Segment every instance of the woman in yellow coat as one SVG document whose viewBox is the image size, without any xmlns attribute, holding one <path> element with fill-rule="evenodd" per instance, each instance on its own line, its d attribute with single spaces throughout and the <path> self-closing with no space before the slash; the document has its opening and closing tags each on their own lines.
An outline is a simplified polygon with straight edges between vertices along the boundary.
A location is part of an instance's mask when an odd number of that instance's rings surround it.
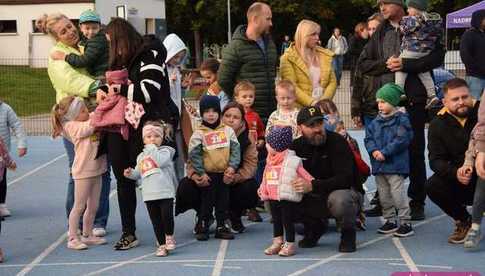
<svg viewBox="0 0 485 276">
<path fill-rule="evenodd" d="M 335 95 L 337 84 L 335 74 L 332 66 L 333 52 L 319 46 L 320 26 L 315 22 L 308 20 L 302 20 L 298 25 L 295 34 L 295 41 L 280 58 L 280 75 L 282 79 L 290 80 L 295 84 L 296 88 L 297 103 L 302 106 L 308 106 L 313 105 L 321 99 L 332 99 Z"/>
</svg>

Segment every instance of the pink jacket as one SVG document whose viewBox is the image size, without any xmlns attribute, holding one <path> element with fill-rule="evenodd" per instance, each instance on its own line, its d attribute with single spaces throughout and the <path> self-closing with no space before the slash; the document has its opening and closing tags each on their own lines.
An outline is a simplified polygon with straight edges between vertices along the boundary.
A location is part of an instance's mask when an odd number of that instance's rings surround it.
<svg viewBox="0 0 485 276">
<path fill-rule="evenodd" d="M 99 134 L 95 133 L 95 128 L 90 124 L 90 120 L 81 122 L 79 121 L 70 121 L 64 124 L 64 136 L 70 140 L 74 144 L 75 156 L 71 171 L 73 179 L 80 179 L 98 176 L 107 171 L 107 164 L 106 155 L 103 155 L 96 158 L 98 146 L 99 146 Z"/>
<path fill-rule="evenodd" d="M 125 121 L 125 108 L 127 104 L 127 99 L 120 95 L 113 95 L 109 96 L 98 105 L 91 118 L 91 124 L 92 126 L 105 131 L 121 133 L 124 139 L 128 141 L 128 126 Z"/>
<path fill-rule="evenodd" d="M 278 201 L 283 200 L 295 202 L 300 202 L 304 194 L 295 192 L 291 184 L 291 183 L 297 176 L 302 178 L 306 181 L 310 182 L 314 179 L 303 167 L 301 159 L 297 157 L 294 151 L 290 150 L 286 150 L 282 152 L 274 154 L 268 154 L 267 162 L 263 176 L 263 180 L 258 190 L 258 194 L 262 200 L 276 200 Z"/>
</svg>

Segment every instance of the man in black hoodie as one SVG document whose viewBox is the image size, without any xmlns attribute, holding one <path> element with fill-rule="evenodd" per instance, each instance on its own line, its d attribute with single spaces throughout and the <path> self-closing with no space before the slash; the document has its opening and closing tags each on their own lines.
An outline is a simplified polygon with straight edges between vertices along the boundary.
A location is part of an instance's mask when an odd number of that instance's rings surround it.
<svg viewBox="0 0 485 276">
<path fill-rule="evenodd" d="M 460 55 L 466 69 L 466 80 L 470 88 L 470 92 L 475 99 L 479 100 L 485 88 L 485 50 L 484 52 L 485 44 L 485 10 L 482 9 L 474 12 L 472 15 L 471 26 L 473 26 L 462 35 L 460 46 Z"/>
</svg>

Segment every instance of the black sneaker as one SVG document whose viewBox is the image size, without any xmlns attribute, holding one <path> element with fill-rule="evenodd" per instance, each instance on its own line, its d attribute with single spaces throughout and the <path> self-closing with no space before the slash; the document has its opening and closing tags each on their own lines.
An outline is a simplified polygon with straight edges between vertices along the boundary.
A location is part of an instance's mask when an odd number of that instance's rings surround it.
<svg viewBox="0 0 485 276">
<path fill-rule="evenodd" d="M 393 235 L 397 237 L 407 237 L 415 234 L 412 228 L 411 224 L 405 223 L 403 224 L 401 224 L 399 228 L 397 230 Z"/>
<path fill-rule="evenodd" d="M 194 225 L 193 234 L 197 234 L 197 225 L 199 221 L 199 218 L 197 214 L 194 218 Z M 214 224 L 215 220 L 213 216 L 211 215 L 209 218 L 207 225 L 207 228 L 210 229 L 210 227 Z"/>
<path fill-rule="evenodd" d="M 377 217 L 382 216 L 382 207 L 379 205 L 375 205 L 373 208 L 365 210 L 364 212 L 367 218 L 368 217 Z"/>
<path fill-rule="evenodd" d="M 221 239 L 230 240 L 234 239 L 234 235 L 231 231 L 227 225 L 221 225 L 216 228 L 215 236 L 214 237 L 218 239 Z"/>
<path fill-rule="evenodd" d="M 196 239 L 200 241 L 207 241 L 209 238 L 209 230 L 207 222 L 203 220 L 199 220 L 196 225 L 194 229 Z"/>
<path fill-rule="evenodd" d="M 348 253 L 357 251 L 356 250 L 356 233 L 355 229 L 342 229 L 341 234 L 341 240 L 339 246 L 339 252 Z"/>
<path fill-rule="evenodd" d="M 398 227 L 396 223 L 388 220 L 384 225 L 379 228 L 377 232 L 383 234 L 387 234 L 395 232 L 398 230 Z"/>
<path fill-rule="evenodd" d="M 139 243 L 139 242 L 134 234 L 123 233 L 119 240 L 114 246 L 114 250 L 127 250 L 137 246 Z"/>
<path fill-rule="evenodd" d="M 328 226 L 328 220 L 322 220 L 324 221 L 319 220 L 314 223 L 310 224 L 304 224 L 304 237 L 298 242 L 298 246 L 301 248 L 311 248 L 315 247 L 318 243 L 319 240 L 322 235 L 327 232 Z"/>
<path fill-rule="evenodd" d="M 419 204 L 410 205 L 410 212 L 411 220 L 416 221 L 420 221 L 425 219 L 424 206 Z"/>
<path fill-rule="evenodd" d="M 231 229 L 233 233 L 242 233 L 244 232 L 246 228 L 243 224 L 241 219 L 240 217 L 238 218 L 232 218 L 230 219 Z"/>
</svg>

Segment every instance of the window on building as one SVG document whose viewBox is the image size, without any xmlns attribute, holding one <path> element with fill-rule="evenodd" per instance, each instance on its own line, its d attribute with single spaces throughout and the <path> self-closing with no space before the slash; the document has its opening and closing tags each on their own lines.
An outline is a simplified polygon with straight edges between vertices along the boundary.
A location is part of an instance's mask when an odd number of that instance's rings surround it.
<svg viewBox="0 0 485 276">
<path fill-rule="evenodd" d="M 17 33 L 17 24 L 16 20 L 0 20 L 0 33 Z"/>
</svg>

